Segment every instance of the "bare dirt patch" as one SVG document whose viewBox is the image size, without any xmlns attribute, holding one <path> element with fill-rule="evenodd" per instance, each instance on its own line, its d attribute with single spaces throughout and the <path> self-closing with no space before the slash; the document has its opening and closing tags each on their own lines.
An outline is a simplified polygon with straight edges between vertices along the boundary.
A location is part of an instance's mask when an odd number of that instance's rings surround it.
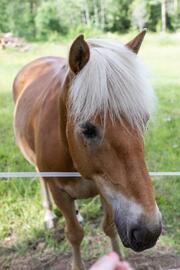
<svg viewBox="0 0 180 270">
<path fill-rule="evenodd" d="M 15 235 L 11 235 L 2 242 L 0 242 L 0 270 L 71 270 L 71 260 L 72 258 L 70 252 L 67 252 L 63 254 L 59 254 L 59 252 L 54 249 L 49 247 L 46 243 L 43 238 L 36 241 L 29 242 L 28 249 L 25 254 L 20 254 L 15 247 L 16 238 Z M 159 240 L 154 248 L 140 253 L 136 253 L 132 251 L 126 251 L 126 258 L 135 270 L 180 270 L 180 255 L 170 246 Z M 84 253 L 86 259 L 85 262 L 86 268 L 89 269 L 92 264 L 97 260 L 99 254 L 107 253 L 110 248 L 105 240 L 104 234 L 96 234 L 87 237 L 88 241 L 87 244 L 87 248 L 88 252 Z M 54 235 L 56 242 L 58 238 L 58 245 L 63 245 L 65 240 L 64 237 L 64 229 L 60 229 L 56 230 Z M 99 253 L 96 250 L 98 245 Z M 103 249 L 106 245 L 108 249 Z M 96 251 L 95 254 L 91 251 Z"/>
<path fill-rule="evenodd" d="M 158 254 L 155 256 L 151 256 L 137 255 L 131 256 L 128 260 L 134 269 L 139 270 L 169 270 L 180 269 L 180 257 L 179 259 L 174 255 L 167 254 L 159 256 Z M 45 268 L 43 269 L 54 270 L 61 270 L 59 269 L 66 270 L 70 270 L 70 256 L 64 256 L 55 260 L 53 266 Z M 94 260 L 88 261 L 85 262 L 87 269 L 91 266 L 95 259 Z"/>
<path fill-rule="evenodd" d="M 18 255 L 13 251 L 9 252 L 9 250 L 3 250 L 3 256 L 0 256 L 0 270 L 46 270 L 70 270 L 71 260 L 71 254 L 60 255 L 56 254 L 53 250 L 46 248 L 42 242 L 40 242 L 35 249 L 29 251 L 23 256 Z M 178 255 L 171 249 L 159 245 L 154 249 L 138 254 L 131 251 L 127 259 L 135 270 L 169 270 L 180 269 L 180 256 Z M 85 261 L 85 264 L 88 269 L 93 263 L 98 258 L 94 258 Z M 0 248 L 0 253 L 2 253 L 2 248 Z"/>
</svg>

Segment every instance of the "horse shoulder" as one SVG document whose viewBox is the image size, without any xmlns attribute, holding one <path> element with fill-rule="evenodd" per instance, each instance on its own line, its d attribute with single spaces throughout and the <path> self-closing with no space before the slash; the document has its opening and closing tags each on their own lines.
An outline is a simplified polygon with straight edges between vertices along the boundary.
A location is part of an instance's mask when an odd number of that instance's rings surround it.
<svg viewBox="0 0 180 270">
<path fill-rule="evenodd" d="M 47 125 L 47 133 L 49 133 L 48 123 L 51 123 L 48 116 L 54 115 L 54 121 L 58 121 L 58 89 L 54 89 L 52 85 L 53 77 L 52 79 L 52 74 L 54 67 L 59 64 L 61 69 L 64 64 L 64 59 L 56 57 L 44 57 L 46 58 L 41 58 L 34 61 L 25 66 L 19 73 L 16 78 L 14 82 L 13 90 L 14 94 L 14 99 L 16 103 L 14 115 L 14 126 L 16 138 L 18 144 L 22 152 L 27 160 L 35 165 L 37 161 L 37 145 L 40 145 L 39 141 L 36 142 L 36 138 L 42 129 L 43 130 Z M 45 119 L 42 119 L 44 114 L 46 115 Z M 55 132 L 56 136 L 57 138 L 57 132 Z M 48 113 L 49 110 L 52 113 Z M 46 143 L 47 146 L 47 140 Z"/>
</svg>

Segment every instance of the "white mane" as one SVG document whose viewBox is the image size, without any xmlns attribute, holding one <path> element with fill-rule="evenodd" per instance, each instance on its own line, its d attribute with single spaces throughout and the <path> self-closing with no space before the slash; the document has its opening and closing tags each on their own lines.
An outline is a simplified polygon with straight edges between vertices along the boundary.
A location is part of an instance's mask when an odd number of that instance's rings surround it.
<svg viewBox="0 0 180 270">
<path fill-rule="evenodd" d="M 75 77 L 72 84 L 70 94 L 70 100 L 72 115 L 75 121 L 82 122 L 89 120 L 95 115 L 99 113 L 104 116 L 108 113 L 113 120 L 116 119 L 120 120 L 123 116 L 133 125 L 142 131 L 144 127 L 144 119 L 151 114 L 154 108 L 155 98 L 153 90 L 149 82 L 143 65 L 136 54 L 135 54 L 125 46 L 116 41 L 112 41 L 100 39 L 91 39 L 87 41 L 90 46 L 90 58 L 88 62 L 85 66 Z"/>
</svg>

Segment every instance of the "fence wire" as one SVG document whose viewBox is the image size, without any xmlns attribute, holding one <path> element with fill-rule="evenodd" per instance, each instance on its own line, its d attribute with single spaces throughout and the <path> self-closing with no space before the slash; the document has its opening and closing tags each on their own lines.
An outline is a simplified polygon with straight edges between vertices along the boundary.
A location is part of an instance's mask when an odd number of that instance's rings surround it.
<svg viewBox="0 0 180 270">
<path fill-rule="evenodd" d="M 1 172 L 0 174 L 0 178 L 7 178 L 5 179 L 14 178 L 30 178 L 45 177 L 49 178 L 58 177 L 81 177 L 81 175 L 77 172 Z M 180 176 L 180 172 L 150 172 L 149 175 L 151 176 L 155 176 L 159 177 L 164 176 Z"/>
</svg>

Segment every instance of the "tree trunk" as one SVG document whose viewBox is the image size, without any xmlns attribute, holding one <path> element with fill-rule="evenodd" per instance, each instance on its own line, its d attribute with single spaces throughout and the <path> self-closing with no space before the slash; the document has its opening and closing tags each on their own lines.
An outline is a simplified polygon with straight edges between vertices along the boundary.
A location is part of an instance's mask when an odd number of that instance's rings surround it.
<svg viewBox="0 0 180 270">
<path fill-rule="evenodd" d="M 29 2 L 30 6 L 31 21 L 32 27 L 32 33 L 34 39 L 36 36 L 36 30 L 34 18 L 35 18 L 35 5 L 34 0 L 30 0 Z"/>
<path fill-rule="evenodd" d="M 178 4 L 177 0 L 174 0 L 174 32 L 176 32 L 177 28 L 177 16 Z"/>
<path fill-rule="evenodd" d="M 84 22 L 86 25 L 90 25 L 90 20 L 89 9 L 87 0 L 84 0 L 83 3 L 83 9 L 84 13 L 83 11 L 84 15 Z"/>
<path fill-rule="evenodd" d="M 101 7 L 100 13 L 101 25 L 101 29 L 104 30 L 105 26 L 105 5 L 104 0 L 101 0 L 100 5 L 101 3 L 100 9 Z"/>
<path fill-rule="evenodd" d="M 95 0 L 93 0 L 94 12 L 95 25 L 98 29 L 99 25 L 99 21 L 98 10 L 97 1 Z"/>
<path fill-rule="evenodd" d="M 166 0 L 161 0 L 161 12 L 162 26 L 162 32 L 166 32 Z"/>
</svg>

